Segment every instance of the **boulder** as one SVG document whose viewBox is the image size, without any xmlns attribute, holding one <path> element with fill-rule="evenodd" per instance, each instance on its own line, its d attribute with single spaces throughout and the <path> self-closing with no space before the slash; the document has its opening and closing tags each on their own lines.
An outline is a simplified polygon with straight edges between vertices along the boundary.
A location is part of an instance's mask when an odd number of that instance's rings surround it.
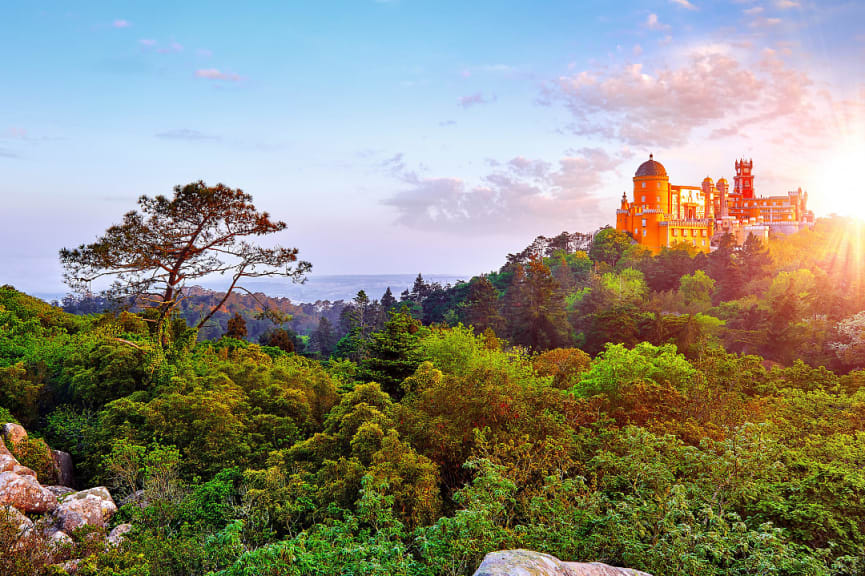
<svg viewBox="0 0 865 576">
<path fill-rule="evenodd" d="M 0 472 L 12 471 L 15 466 L 21 466 L 17 459 L 13 456 L 5 444 L 4 440 L 0 437 Z"/>
<path fill-rule="evenodd" d="M 45 486 L 45 488 L 51 492 L 59 499 L 71 493 L 77 492 L 76 490 L 67 486 L 55 485 L 53 486 Z"/>
<path fill-rule="evenodd" d="M 585 563 L 563 562 L 551 555 L 529 550 L 518 549 L 493 552 L 487 554 L 474 576 L 651 576 L 646 573 L 626 568 L 618 568 L 599 563 Z"/>
<path fill-rule="evenodd" d="M 33 529 L 34 523 L 21 512 L 12 506 L 6 505 L 4 506 L 0 506 L 0 521 L 14 524 L 17 528 L 18 534 L 26 533 Z"/>
<path fill-rule="evenodd" d="M 71 455 L 66 452 L 55 450 L 51 451 L 55 469 L 57 473 L 58 485 L 69 487 L 75 487 L 74 467 Z"/>
<path fill-rule="evenodd" d="M 58 506 L 58 501 L 55 495 L 40 485 L 35 476 L 20 474 L 10 471 L 0 472 L 0 506 L 7 505 L 14 507 L 25 513 L 44 513 L 54 511 Z"/>
<path fill-rule="evenodd" d="M 647 573 L 633 569 L 616 567 L 601 563 L 586 563 L 564 562 L 563 563 L 573 576 L 652 576 Z"/>
<path fill-rule="evenodd" d="M 108 490 L 104 487 L 96 487 L 90 489 L 71 493 L 64 496 L 55 513 L 60 529 L 66 532 L 72 531 L 85 525 L 104 527 L 106 522 L 118 510 Z"/>
<path fill-rule="evenodd" d="M 8 446 L 12 448 L 27 437 L 27 432 L 21 425 L 12 423 L 7 423 L 3 426 L 2 431 L 3 437 Z"/>
<path fill-rule="evenodd" d="M 117 526 L 110 532 L 108 536 L 108 540 L 109 544 L 113 546 L 117 546 L 122 543 L 124 539 L 126 534 L 132 530 L 132 524 L 125 523 Z"/>
<path fill-rule="evenodd" d="M 0 438 L 0 473 L 5 472 L 12 472 L 19 475 L 31 476 L 36 478 L 36 473 L 31 469 L 21 465 L 19 461 L 13 456 L 6 444 L 8 441 L 10 445 L 14 445 L 11 441 Z M 10 423 L 5 426 L 12 426 Z M 26 431 L 23 436 L 26 438 Z"/>
<path fill-rule="evenodd" d="M 69 535 L 62 531 L 58 530 L 58 531 L 53 532 L 49 538 L 49 542 L 52 548 L 56 549 L 55 550 L 64 548 L 73 544 L 73 539 Z"/>
</svg>

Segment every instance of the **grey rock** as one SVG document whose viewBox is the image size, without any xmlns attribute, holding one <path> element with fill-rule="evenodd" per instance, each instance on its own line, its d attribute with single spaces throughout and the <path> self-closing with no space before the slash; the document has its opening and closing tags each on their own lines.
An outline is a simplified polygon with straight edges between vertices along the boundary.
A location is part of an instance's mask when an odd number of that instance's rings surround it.
<svg viewBox="0 0 865 576">
<path fill-rule="evenodd" d="M 9 447 L 13 447 L 20 442 L 28 437 L 25 429 L 18 424 L 10 423 L 5 423 L 2 429 L 3 438 Z"/>
<path fill-rule="evenodd" d="M 110 545 L 115 546 L 119 545 L 124 539 L 126 534 L 132 530 L 132 524 L 125 523 L 117 526 L 109 533 L 108 537 L 108 541 Z"/>
<path fill-rule="evenodd" d="M 17 526 L 19 534 L 32 530 L 34 523 L 25 515 L 17 509 L 8 505 L 0 506 L 0 520 L 6 522 L 10 522 Z"/>
<path fill-rule="evenodd" d="M 599 563 L 585 563 L 563 562 L 551 555 L 529 550 L 518 549 L 493 552 L 487 554 L 474 576 L 652 576 L 646 573 L 631 569 L 614 567 Z"/>
<path fill-rule="evenodd" d="M 75 487 L 75 481 L 74 466 L 72 458 L 70 454 L 66 452 L 56 450 L 52 450 L 52 456 L 57 474 L 59 485 L 69 487 Z"/>
<path fill-rule="evenodd" d="M 75 489 L 67 486 L 59 485 L 52 486 L 45 486 L 45 488 L 54 494 L 59 499 L 71 493 L 77 492 Z"/>
<path fill-rule="evenodd" d="M 53 532 L 49 538 L 50 545 L 56 549 L 60 549 L 73 544 L 73 541 L 71 537 L 63 531 L 58 530 Z"/>
</svg>

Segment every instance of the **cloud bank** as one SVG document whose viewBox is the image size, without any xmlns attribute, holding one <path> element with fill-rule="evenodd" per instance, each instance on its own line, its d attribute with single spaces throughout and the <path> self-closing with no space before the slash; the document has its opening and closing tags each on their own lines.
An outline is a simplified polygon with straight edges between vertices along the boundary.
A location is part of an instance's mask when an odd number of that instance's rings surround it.
<svg viewBox="0 0 865 576">
<path fill-rule="evenodd" d="M 607 208 L 596 195 L 602 185 L 603 175 L 616 168 L 623 160 L 598 148 L 584 148 L 558 161 L 555 165 L 545 161 L 518 156 L 498 166 L 474 184 L 452 177 L 422 178 L 411 172 L 405 172 L 402 156 L 398 155 L 386 161 L 390 167 L 401 169 L 404 188 L 383 202 L 396 209 L 398 223 L 413 229 L 440 230 L 467 235 L 502 234 L 562 227 L 577 228 L 595 224 Z"/>
</svg>

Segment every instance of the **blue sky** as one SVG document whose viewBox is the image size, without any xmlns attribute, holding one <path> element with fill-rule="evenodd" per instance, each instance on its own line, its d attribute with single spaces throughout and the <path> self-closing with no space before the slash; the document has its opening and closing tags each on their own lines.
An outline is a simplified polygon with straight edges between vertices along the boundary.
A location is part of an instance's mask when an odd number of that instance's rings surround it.
<svg viewBox="0 0 865 576">
<path fill-rule="evenodd" d="M 257 205 L 290 223 L 280 242 L 298 247 L 317 273 L 477 273 L 499 267 L 506 253 L 522 248 L 537 234 L 592 230 L 613 221 L 618 200 L 639 163 L 651 152 L 665 164 L 674 184 L 697 184 L 705 175 L 730 177 L 736 156 L 753 156 L 759 193 L 778 194 L 802 185 L 818 214 L 848 210 L 849 201 L 863 203 L 847 189 L 865 154 L 865 6 L 858 2 L 757 1 L 563 2 L 442 2 L 354 0 L 350 2 L 23 2 L 0 8 L 0 198 L 0 281 L 33 291 L 62 290 L 56 250 L 90 241 L 132 207 L 140 194 L 169 194 L 174 185 L 200 179 L 242 188 L 253 195 Z"/>
</svg>

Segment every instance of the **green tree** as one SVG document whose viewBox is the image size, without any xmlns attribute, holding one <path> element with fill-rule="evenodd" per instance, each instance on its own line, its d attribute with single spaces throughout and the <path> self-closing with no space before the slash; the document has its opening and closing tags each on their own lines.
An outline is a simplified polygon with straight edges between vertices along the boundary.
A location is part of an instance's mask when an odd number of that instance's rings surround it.
<svg viewBox="0 0 865 576">
<path fill-rule="evenodd" d="M 685 275 L 681 277 L 679 287 L 679 292 L 686 306 L 696 311 L 703 311 L 711 306 L 711 298 L 714 291 L 715 281 L 700 269 L 691 274 Z"/>
<path fill-rule="evenodd" d="M 323 314 L 319 319 L 319 323 L 315 331 L 310 338 L 310 346 L 319 358 L 327 359 L 333 353 L 337 343 L 331 323 Z"/>
<path fill-rule="evenodd" d="M 121 224 L 112 226 L 94 243 L 60 251 L 60 259 L 65 270 L 64 278 L 73 290 L 87 292 L 93 281 L 113 277 L 115 281 L 108 293 L 139 306 L 155 308 L 157 332 L 164 346 L 168 343 L 162 326 L 181 302 L 186 283 L 217 273 L 230 275 L 231 282 L 222 299 L 198 321 L 196 328 L 203 326 L 224 304 L 243 279 L 267 276 L 284 276 L 300 281 L 312 265 L 297 259 L 298 249 L 279 247 L 263 248 L 250 243 L 248 239 L 280 232 L 287 227 L 285 222 L 271 220 L 269 213 L 256 210 L 248 193 L 221 185 L 209 187 L 200 181 L 175 188 L 173 198 L 141 196 L 138 202 L 140 211 L 127 212 Z"/>
<path fill-rule="evenodd" d="M 589 257 L 595 262 L 604 262 L 614 267 L 624 253 L 633 242 L 632 238 L 626 233 L 611 227 L 605 227 L 595 234 L 589 253 Z"/>
<path fill-rule="evenodd" d="M 247 327 L 245 319 L 237 312 L 227 321 L 227 330 L 225 336 L 238 339 L 245 339 L 247 335 Z"/>
<path fill-rule="evenodd" d="M 490 327 L 496 334 L 502 334 L 506 322 L 499 311 L 499 297 L 498 292 L 487 277 L 481 276 L 471 279 L 468 297 L 462 310 L 462 317 L 465 323 L 474 327 L 479 333 Z"/>
<path fill-rule="evenodd" d="M 396 399 L 401 398 L 404 392 L 402 386 L 403 381 L 414 373 L 422 359 L 419 343 L 419 334 L 421 327 L 419 322 L 406 313 L 393 313 L 383 330 L 372 334 L 368 349 L 368 355 L 361 364 L 359 375 L 362 380 L 378 382 L 386 392 Z"/>
<path fill-rule="evenodd" d="M 525 270 L 525 275 L 521 281 L 510 288 L 514 293 L 508 296 L 521 303 L 514 314 L 510 319 L 510 338 L 515 343 L 527 346 L 533 350 L 542 350 L 561 346 L 567 343 L 569 328 L 563 295 L 549 268 L 538 258 L 531 260 Z"/>
<path fill-rule="evenodd" d="M 391 311 L 397 303 L 397 301 L 392 292 L 390 286 L 388 286 L 385 292 L 382 296 L 380 302 L 384 313 L 386 314 Z"/>
</svg>

